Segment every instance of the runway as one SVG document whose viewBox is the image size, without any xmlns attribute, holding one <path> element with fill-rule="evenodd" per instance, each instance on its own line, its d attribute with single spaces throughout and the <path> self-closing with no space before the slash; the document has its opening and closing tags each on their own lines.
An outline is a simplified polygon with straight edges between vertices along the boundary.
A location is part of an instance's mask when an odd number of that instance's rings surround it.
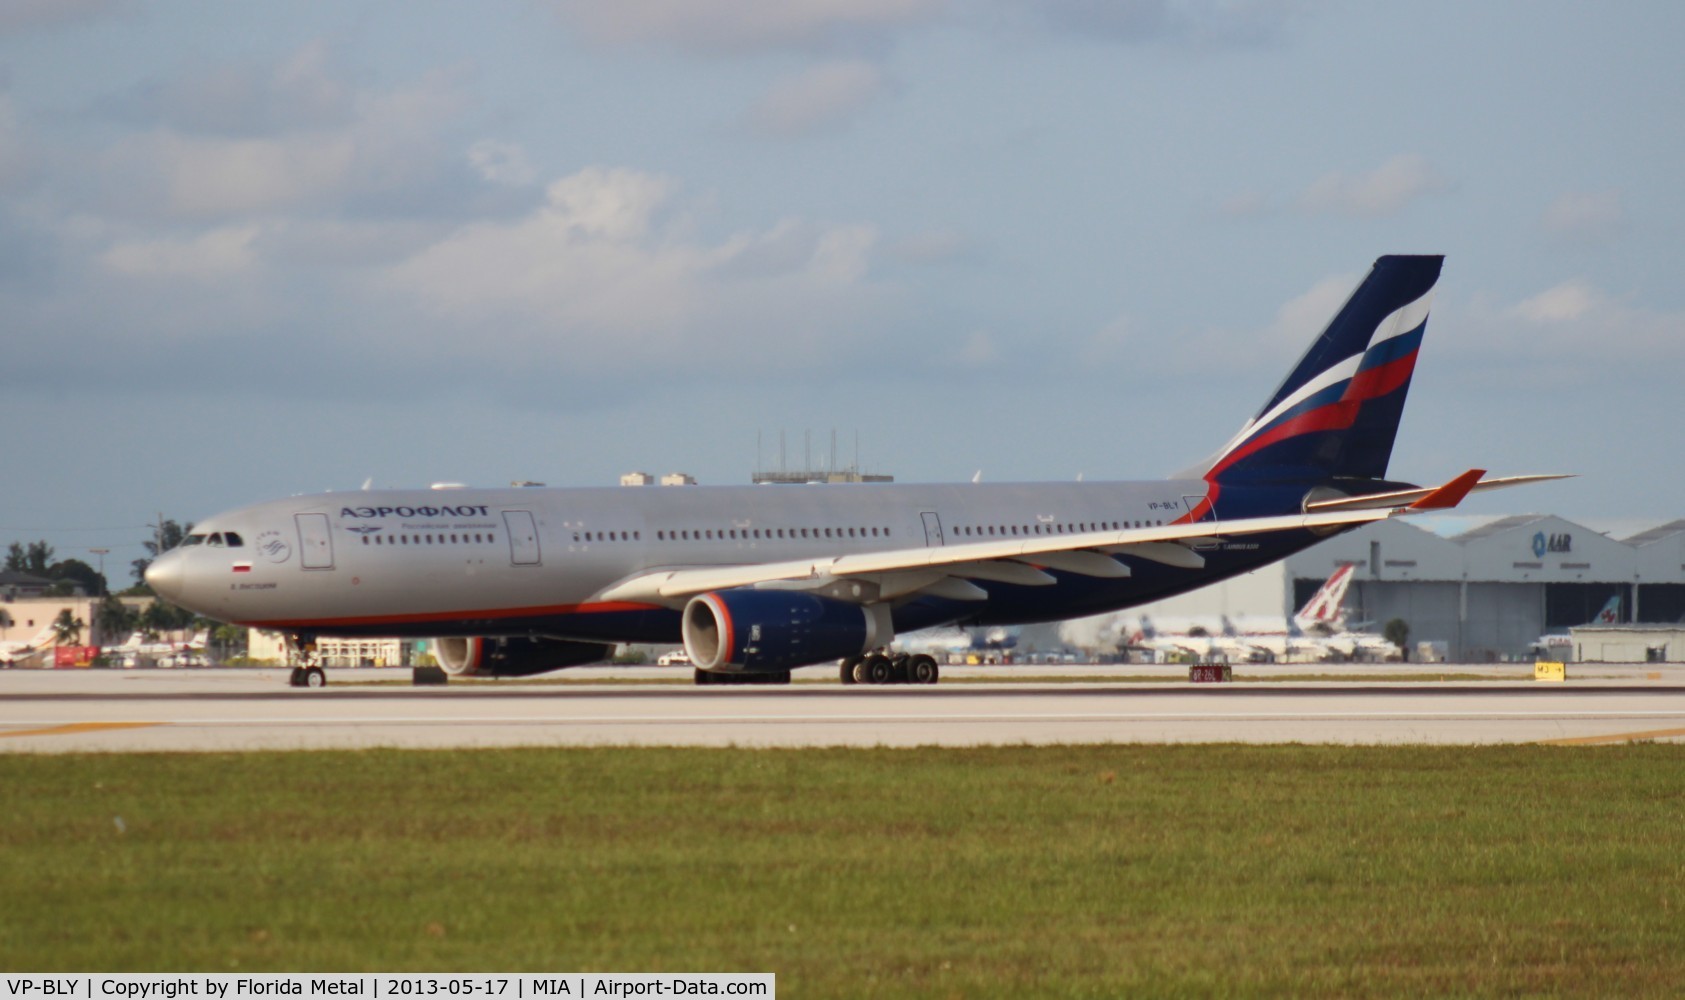
<svg viewBox="0 0 1685 1000">
<path fill-rule="evenodd" d="M 0 752 L 139 752 L 633 745 L 787 747 L 1219 742 L 1365 744 L 1599 743 L 1685 740 L 1685 667 L 1572 668 L 1568 683 L 1531 682 L 1529 667 L 1435 667 L 1434 671 L 1504 678 L 1461 682 L 1386 681 L 1296 681 L 1200 685 L 1174 682 L 1124 683 L 1143 668 L 979 668 L 987 678 L 1023 678 L 1009 683 L 947 683 L 933 687 L 845 687 L 831 682 L 786 687 L 697 687 L 636 681 L 675 675 L 671 670 L 592 671 L 585 681 L 555 685 L 461 684 L 438 688 L 344 683 L 345 679 L 408 681 L 408 671 L 342 670 L 326 690 L 288 689 L 282 670 L 78 671 L 9 671 L 0 673 Z M 1302 678 L 1303 668 L 1270 668 Z M 813 667 L 812 678 L 829 678 L 831 671 Z"/>
</svg>

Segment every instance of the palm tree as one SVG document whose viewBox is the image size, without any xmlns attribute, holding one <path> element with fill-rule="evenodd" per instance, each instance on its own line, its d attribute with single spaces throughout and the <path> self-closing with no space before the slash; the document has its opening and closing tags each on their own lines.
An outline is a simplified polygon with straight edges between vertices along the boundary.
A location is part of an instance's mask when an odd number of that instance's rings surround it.
<svg viewBox="0 0 1685 1000">
<path fill-rule="evenodd" d="M 80 645 L 81 632 L 85 627 L 85 622 L 80 618 L 75 616 L 70 608 L 64 608 L 52 624 L 57 645 Z"/>
</svg>

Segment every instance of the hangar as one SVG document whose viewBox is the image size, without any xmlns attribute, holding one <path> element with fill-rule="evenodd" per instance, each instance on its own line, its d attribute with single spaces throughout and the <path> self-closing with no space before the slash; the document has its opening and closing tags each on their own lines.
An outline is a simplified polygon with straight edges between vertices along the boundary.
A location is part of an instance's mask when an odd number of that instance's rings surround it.
<svg viewBox="0 0 1685 1000">
<path fill-rule="evenodd" d="M 1409 624 L 1411 641 L 1441 644 L 1452 660 L 1478 662 L 1528 658 L 1543 635 L 1559 635 L 1597 620 L 1613 598 L 1620 600 L 1611 624 L 1685 622 L 1685 519 L 1676 520 L 1621 538 L 1551 514 L 1520 514 L 1479 521 L 1460 516 L 1385 521 L 1324 542 L 1279 563 L 1205 589 L 1126 612 L 1161 617 L 1201 617 L 1282 621 L 1307 600 L 1337 566 L 1350 562 L 1358 568 L 1345 602 L 1349 621 L 1380 631 L 1382 624 L 1397 617 Z"/>
</svg>

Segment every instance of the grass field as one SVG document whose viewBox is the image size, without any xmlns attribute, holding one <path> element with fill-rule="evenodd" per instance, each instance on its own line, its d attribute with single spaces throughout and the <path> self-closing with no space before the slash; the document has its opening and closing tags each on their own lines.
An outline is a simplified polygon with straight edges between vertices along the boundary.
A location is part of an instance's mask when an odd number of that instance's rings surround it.
<svg viewBox="0 0 1685 1000">
<path fill-rule="evenodd" d="M 1685 982 L 1685 747 L 1642 745 L 1600 748 L 1124 747 L 787 751 L 621 749 L 0 757 L 0 967 L 34 971 L 329 971 L 333 970 L 776 971 L 783 996 L 1468 995 L 1676 996 Z"/>
</svg>

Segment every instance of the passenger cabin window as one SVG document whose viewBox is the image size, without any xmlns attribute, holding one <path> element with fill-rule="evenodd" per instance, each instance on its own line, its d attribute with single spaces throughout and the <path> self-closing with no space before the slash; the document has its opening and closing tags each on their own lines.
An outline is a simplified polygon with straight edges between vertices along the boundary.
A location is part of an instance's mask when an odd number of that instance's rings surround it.
<svg viewBox="0 0 1685 1000">
<path fill-rule="evenodd" d="M 207 535 L 202 533 L 194 533 L 186 536 L 181 543 L 182 547 L 202 545 L 206 542 Z"/>
</svg>

